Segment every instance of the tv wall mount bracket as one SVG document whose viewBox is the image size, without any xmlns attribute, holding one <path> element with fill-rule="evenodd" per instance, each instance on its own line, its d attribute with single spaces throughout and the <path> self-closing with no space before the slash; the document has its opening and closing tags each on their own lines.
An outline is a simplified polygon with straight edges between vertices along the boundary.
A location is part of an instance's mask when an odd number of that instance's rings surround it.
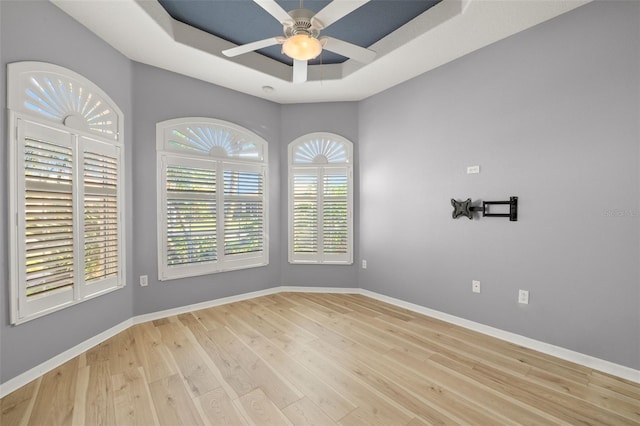
<svg viewBox="0 0 640 426">
<path fill-rule="evenodd" d="M 457 219 L 462 216 L 466 216 L 467 218 L 472 219 L 472 212 L 482 212 L 482 217 L 508 217 L 510 221 L 517 221 L 518 217 L 518 197 L 512 196 L 509 201 L 482 201 L 482 206 L 472 206 L 470 197 L 464 201 L 458 201 L 454 199 L 451 199 L 451 203 L 454 209 L 452 213 L 452 218 Z M 491 213 L 491 207 L 496 205 L 509 205 L 509 213 Z"/>
</svg>

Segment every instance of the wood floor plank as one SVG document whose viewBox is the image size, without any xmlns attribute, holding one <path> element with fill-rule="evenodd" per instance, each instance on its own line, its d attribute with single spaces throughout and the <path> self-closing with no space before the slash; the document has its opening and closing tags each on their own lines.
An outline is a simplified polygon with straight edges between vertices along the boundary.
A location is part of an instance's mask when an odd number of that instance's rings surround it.
<svg viewBox="0 0 640 426">
<path fill-rule="evenodd" d="M 323 326 L 328 327 L 342 335 L 344 339 L 348 339 L 356 344 L 363 345 L 373 351 L 383 353 L 394 348 L 393 344 L 389 342 L 389 339 L 379 338 L 379 336 L 373 336 L 366 333 L 362 333 L 358 327 L 354 327 L 354 322 L 345 316 L 327 316 L 311 307 L 304 307 L 300 306 L 292 311 L 297 313 L 319 324 L 323 324 Z"/>
<path fill-rule="evenodd" d="M 74 405 L 72 421 L 72 425 L 76 426 L 80 426 L 88 424 L 86 417 L 86 406 L 87 396 L 89 389 L 90 367 L 86 366 L 86 363 L 82 361 L 82 357 L 79 357 L 79 366 L 76 378 L 76 394 L 74 400 Z"/>
<path fill-rule="evenodd" d="M 110 371 L 114 374 L 142 366 L 138 358 L 137 353 L 136 342 L 133 331 L 131 328 L 122 332 L 110 339 L 108 356 Z"/>
<path fill-rule="evenodd" d="M 282 410 L 294 426 L 326 426 L 335 425 L 336 423 L 329 418 L 323 411 L 308 398 L 304 397 L 286 407 Z"/>
<path fill-rule="evenodd" d="M 130 327 L 0 400 L 0 423 L 12 426 L 43 425 L 209 425 L 311 425 L 429 425 L 438 424 L 495 425 L 525 424 L 538 425 L 640 425 L 640 384 L 544 354 L 430 317 L 357 294 L 281 293 L 177 315 Z"/>
<path fill-rule="evenodd" d="M 320 341 L 311 342 L 308 346 L 320 353 L 333 359 L 336 363 L 347 366 L 359 378 L 377 390 L 423 419 L 436 424 L 448 424 L 468 422 L 479 424 L 491 422 L 493 418 L 483 413 L 482 407 L 462 398 L 454 392 L 441 384 L 424 378 L 419 378 L 419 372 L 414 365 L 422 365 L 408 363 L 400 361 L 400 365 L 395 365 L 391 354 L 387 354 L 383 357 L 375 356 L 363 348 L 351 348 L 347 354 Z M 340 361 L 348 356 L 355 360 L 351 363 L 344 363 Z M 360 418 L 362 414 L 358 413 L 355 417 Z"/>
<path fill-rule="evenodd" d="M 360 381 L 357 375 L 352 374 L 345 370 L 342 365 L 350 365 L 353 361 L 346 352 L 345 357 L 340 364 L 326 358 L 309 348 L 293 350 L 291 355 L 315 375 L 322 376 L 324 381 L 341 394 L 346 395 L 359 406 L 358 411 L 373 423 L 385 422 L 392 424 L 399 422 L 407 423 L 413 416 L 409 411 L 389 401 L 376 390 Z"/>
<path fill-rule="evenodd" d="M 529 365 L 524 364 L 518 360 L 504 356 L 500 353 L 494 350 L 489 346 L 476 346 L 452 336 L 450 333 L 429 329 L 422 326 L 417 326 L 411 322 L 407 323 L 403 321 L 391 318 L 384 321 L 378 318 L 373 320 L 372 323 L 383 329 L 385 332 L 409 339 L 413 342 L 417 342 L 421 346 L 428 349 L 431 353 L 445 353 L 449 356 L 471 364 L 478 362 L 489 362 L 508 369 L 518 371 L 522 374 L 528 373 L 530 369 Z"/>
<path fill-rule="evenodd" d="M 239 334 L 239 338 L 243 340 L 253 351 L 277 370 L 291 383 L 325 412 L 327 416 L 336 421 L 347 415 L 349 412 L 354 410 L 357 406 L 343 395 L 340 394 L 307 369 L 276 346 L 271 344 L 268 339 L 260 336 L 247 337 L 247 334 Z"/>
<path fill-rule="evenodd" d="M 30 425 L 71 425 L 73 418 L 73 405 L 75 397 L 76 377 L 78 370 L 78 365 L 79 361 L 77 357 L 44 375 L 38 392 L 33 410 L 28 423 Z"/>
<path fill-rule="evenodd" d="M 179 369 L 189 386 L 190 391 L 197 397 L 221 386 L 215 375 L 207 365 L 196 349 L 194 345 L 185 333 L 187 328 L 178 323 L 170 322 L 157 326 L 162 336 L 162 340 L 174 359 Z"/>
<path fill-rule="evenodd" d="M 406 309 L 380 302 L 365 296 L 357 294 L 344 294 L 345 298 L 353 300 L 357 303 L 367 307 L 386 316 L 408 321 L 409 321 L 421 315 Z"/>
<path fill-rule="evenodd" d="M 294 386 L 287 382 L 243 343 L 238 338 L 237 336 L 227 329 L 209 331 L 209 335 L 215 340 L 221 342 L 228 349 L 229 353 L 233 353 L 235 360 L 245 366 L 244 369 L 250 376 L 255 383 L 268 395 L 280 409 L 299 399 L 303 396 Z"/>
<path fill-rule="evenodd" d="M 577 420 L 588 422 L 604 424 L 612 423 L 620 425 L 630 425 L 636 423 L 612 411 L 599 409 L 595 405 L 575 397 L 554 391 L 529 381 L 523 381 L 514 375 L 503 372 L 488 366 L 478 365 L 471 371 L 465 371 L 466 375 L 479 381 L 485 379 L 487 384 L 494 386 L 502 386 L 516 399 L 523 400 L 527 399 L 534 401 L 533 406 L 554 406 L 554 410 L 558 417 L 570 422 Z M 436 362 L 442 363 L 442 359 L 435 355 L 431 358 Z"/>
<path fill-rule="evenodd" d="M 204 413 L 210 424 L 215 425 L 227 425 L 231 426 L 248 424 L 245 418 L 235 407 L 232 401 L 222 387 L 211 391 L 204 395 L 197 397 Z"/>
<path fill-rule="evenodd" d="M 258 385 L 235 359 L 218 343 L 208 335 L 205 326 L 198 320 L 192 321 L 185 317 L 181 318 L 193 334 L 196 339 L 220 372 L 224 382 L 231 388 L 233 392 L 228 392 L 232 398 L 246 394 L 255 389 Z"/>
<path fill-rule="evenodd" d="M 111 376 L 114 391 L 113 402 L 115 410 L 115 417 L 117 426 L 139 426 L 156 425 L 160 424 L 153 404 L 150 395 L 147 382 L 145 381 L 144 374 L 141 367 L 131 369 L 115 374 Z"/>
<path fill-rule="evenodd" d="M 84 409 L 85 415 L 85 424 L 96 425 L 110 425 L 115 424 L 114 392 L 109 363 L 104 362 L 100 363 L 94 363 L 89 369 L 89 374 L 85 399 L 85 405 Z"/>
<path fill-rule="evenodd" d="M 271 425 L 275 426 L 282 425 L 291 425 L 291 423 L 288 419 L 278 408 L 271 399 L 266 396 L 262 389 L 256 388 L 255 390 L 239 398 L 239 400 L 253 422 L 257 425 Z"/>
<path fill-rule="evenodd" d="M 153 382 L 177 373 L 177 369 L 171 359 L 171 355 L 162 341 L 161 334 L 157 328 L 151 323 L 143 323 L 133 327 L 132 332 L 136 342 L 136 354 L 145 373 L 146 381 Z"/>
<path fill-rule="evenodd" d="M 320 339 L 330 341 L 337 346 L 347 347 L 355 344 L 353 341 L 334 331 L 328 327 L 310 319 L 305 316 L 298 313 L 291 309 L 280 307 L 278 304 L 273 306 L 268 306 L 267 309 L 272 311 L 303 328 Z"/>
<path fill-rule="evenodd" d="M 160 379 L 149 384 L 150 393 L 155 406 L 158 418 L 163 425 L 174 425 L 197 426 L 204 425 L 199 413 L 188 392 L 182 377 L 177 373 L 166 378 Z"/>
<path fill-rule="evenodd" d="M 27 424 L 33 408 L 42 379 L 42 376 L 15 391 L 0 400 L 0 425 L 18 425 L 22 426 Z"/>
<path fill-rule="evenodd" d="M 267 309 L 266 307 L 271 305 L 267 305 L 265 306 L 261 306 L 253 307 L 251 311 L 259 315 L 272 326 L 278 329 L 289 339 L 301 342 L 305 342 L 317 339 L 317 336 L 308 331 L 274 312 Z"/>
</svg>

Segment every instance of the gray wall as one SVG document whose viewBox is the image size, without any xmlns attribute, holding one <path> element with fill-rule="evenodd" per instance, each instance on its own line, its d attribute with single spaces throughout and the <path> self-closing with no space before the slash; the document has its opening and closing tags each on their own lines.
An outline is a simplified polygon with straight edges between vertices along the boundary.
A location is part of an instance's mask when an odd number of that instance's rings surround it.
<svg viewBox="0 0 640 426">
<path fill-rule="evenodd" d="M 135 279 L 143 274 L 149 274 L 149 287 L 134 286 L 134 314 L 138 315 L 272 287 L 279 285 L 281 256 L 280 243 L 280 149 L 280 107 L 276 104 L 146 65 L 134 63 L 133 98 L 136 115 L 133 182 L 134 204 L 134 263 L 133 267 Z M 258 134 L 267 141 L 269 157 L 269 266 L 167 281 L 158 281 L 157 243 L 155 126 L 157 122 L 187 116 L 198 116 L 216 118 L 229 121 L 245 127 Z"/>
<path fill-rule="evenodd" d="M 132 129 L 134 121 L 131 97 L 132 66 L 129 61 L 49 2 L 0 1 L 0 66 L 2 78 L 0 98 L 4 110 L 6 103 L 6 63 L 29 60 L 49 62 L 69 68 L 91 80 L 105 91 L 125 113 L 126 175 L 131 176 L 132 166 Z M 0 205 L 0 292 L 2 301 L 0 305 L 0 383 L 5 381 L 37 365 L 83 341 L 131 317 L 132 313 L 132 226 L 131 179 L 126 182 L 126 198 L 129 203 L 126 213 L 126 226 L 129 263 L 127 274 L 127 287 L 109 294 L 60 311 L 18 326 L 9 326 L 8 235 L 8 179 L 6 113 L 0 115 L 0 125 L 3 143 L 0 143 L 0 198 L 4 201 Z"/>
<path fill-rule="evenodd" d="M 368 260 L 368 269 L 359 271 L 360 287 L 638 369 L 640 365 L 640 225 L 639 149 L 640 77 L 640 4 L 636 2 L 595 2 L 495 44 L 364 101 L 360 106 L 360 256 Z M 518 223 L 499 218 L 452 219 L 450 199 L 501 200 L 513 195 L 521 197 Z M 518 288 L 530 290 L 530 305 L 517 305 Z M 471 279 L 481 280 L 482 294 L 471 293 Z M 466 166 L 480 164 L 480 175 L 466 175 Z"/>
<path fill-rule="evenodd" d="M 281 112 L 282 146 L 280 157 L 281 166 L 281 227 L 282 285 L 328 287 L 355 287 L 357 282 L 357 261 L 352 265 L 296 265 L 288 263 L 288 179 L 288 144 L 299 137 L 310 133 L 326 131 L 340 135 L 351 141 L 354 145 L 354 155 L 355 161 L 354 172 L 354 259 L 358 259 L 358 223 L 359 201 L 357 196 L 358 190 L 358 103 L 352 102 L 338 103 L 283 105 Z"/>
</svg>

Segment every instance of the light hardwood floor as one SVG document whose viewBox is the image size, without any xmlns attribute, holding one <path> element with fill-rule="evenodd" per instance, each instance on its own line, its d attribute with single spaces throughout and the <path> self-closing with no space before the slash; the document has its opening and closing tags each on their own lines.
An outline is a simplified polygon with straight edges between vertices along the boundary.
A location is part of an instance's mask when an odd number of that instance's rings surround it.
<svg viewBox="0 0 640 426">
<path fill-rule="evenodd" d="M 290 425 L 375 425 L 471 424 L 476 425 L 517 424 L 599 424 L 622 425 L 640 424 L 640 385 L 358 295 L 284 293 L 235 303 L 137 325 L 99 345 L 2 399 L 1 425 L 217 425 L 221 424 Z"/>
</svg>

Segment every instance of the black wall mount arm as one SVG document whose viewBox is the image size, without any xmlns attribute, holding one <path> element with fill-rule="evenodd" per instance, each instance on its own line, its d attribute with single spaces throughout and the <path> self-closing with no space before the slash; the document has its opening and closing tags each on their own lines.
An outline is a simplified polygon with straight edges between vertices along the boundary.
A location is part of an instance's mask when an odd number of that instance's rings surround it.
<svg viewBox="0 0 640 426">
<path fill-rule="evenodd" d="M 483 217 L 508 217 L 510 221 L 517 221 L 518 217 L 518 197 L 513 196 L 507 201 L 483 201 L 481 206 L 472 206 L 470 197 L 464 201 L 458 201 L 454 199 L 451 199 L 451 203 L 454 208 L 451 216 L 455 219 L 465 215 L 467 218 L 472 219 L 472 212 L 477 211 L 481 211 Z M 491 213 L 491 205 L 509 205 L 509 213 Z"/>
</svg>

